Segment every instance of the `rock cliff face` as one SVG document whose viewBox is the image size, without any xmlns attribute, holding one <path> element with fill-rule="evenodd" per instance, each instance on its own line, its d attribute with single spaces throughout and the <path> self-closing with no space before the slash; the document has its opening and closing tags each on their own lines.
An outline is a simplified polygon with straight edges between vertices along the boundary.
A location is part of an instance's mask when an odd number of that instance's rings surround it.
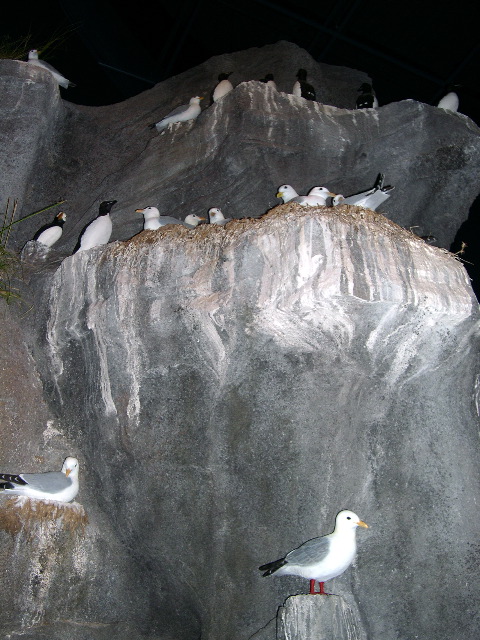
<svg viewBox="0 0 480 640">
<path fill-rule="evenodd" d="M 336 513 L 344 507 L 356 511 L 371 527 L 358 533 L 358 563 L 327 586 L 350 605 L 359 637 L 373 640 L 474 638 L 479 630 L 478 520 L 475 516 L 479 485 L 478 408 L 478 307 L 462 264 L 446 251 L 429 246 L 385 216 L 355 207 L 303 209 L 295 204 L 282 205 L 260 219 L 260 199 L 275 191 L 301 152 L 306 154 L 295 170 L 299 185 L 312 186 L 328 167 L 346 180 L 384 170 L 399 190 L 385 205 L 389 216 L 403 223 L 436 213 L 435 223 L 447 239 L 465 211 L 439 206 L 459 190 L 455 180 L 442 181 L 444 173 L 462 180 L 463 206 L 474 189 L 466 183 L 477 165 L 479 148 L 475 124 L 410 101 L 367 113 L 307 104 L 250 82 L 201 115 L 196 123 L 151 139 L 135 163 L 113 173 L 105 166 L 102 189 L 127 204 L 119 209 L 117 235 L 128 237 L 127 211 L 139 203 L 137 188 L 146 200 L 157 193 L 171 214 L 188 214 L 194 193 L 197 210 L 212 204 L 212 194 L 232 197 L 232 213 L 240 218 L 223 227 L 207 226 L 192 230 L 174 226 L 76 254 L 31 276 L 30 294 L 35 309 L 21 321 L 43 385 L 46 406 L 37 419 L 50 418 L 59 430 L 45 441 L 81 459 L 81 502 L 89 522 L 61 532 L 42 557 L 28 532 L 38 525 L 11 530 L 11 505 L 0 504 L 3 533 L 2 562 L 19 591 L 0 624 L 5 636 L 20 632 L 29 639 L 70 637 L 101 640 L 114 634 L 121 640 L 248 638 L 267 625 L 289 594 L 306 592 L 307 581 L 296 577 L 262 578 L 256 566 L 282 555 L 308 538 L 331 531 Z M 404 116 L 442 129 L 441 148 L 453 146 L 453 131 L 467 140 L 460 155 L 449 155 L 428 175 L 430 164 L 401 146 L 413 127 L 401 123 Z M 343 122 L 363 133 L 364 143 L 335 146 Z M 85 186 L 101 179 L 88 174 L 82 188 L 76 182 L 78 201 L 97 200 Z M 390 130 L 396 122 L 401 133 L 385 145 L 371 133 Z M 160 167 L 171 172 L 160 189 L 153 179 Z M 88 119 L 94 112 L 67 105 L 60 108 Z M 1 460 L 3 469 L 19 443 L 13 438 Z M 415 185 L 426 192 L 421 204 L 407 194 Z M 136 147 L 139 143 L 123 129 L 121 144 Z M 399 163 L 383 166 L 386 148 Z M 326 148 L 338 156 L 338 166 L 320 152 Z M 396 181 L 410 167 L 405 189 Z M 70 232 L 60 249 L 64 252 L 74 241 Z M 41 441 L 43 427 L 26 434 Z M 147 93 L 127 108 L 153 99 Z M 418 145 L 431 149 L 430 136 Z"/>
</svg>

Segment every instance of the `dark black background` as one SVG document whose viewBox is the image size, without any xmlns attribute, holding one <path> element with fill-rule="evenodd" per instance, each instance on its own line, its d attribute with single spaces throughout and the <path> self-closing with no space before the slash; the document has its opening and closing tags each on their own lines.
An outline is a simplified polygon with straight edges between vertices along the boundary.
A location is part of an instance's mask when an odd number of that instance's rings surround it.
<svg viewBox="0 0 480 640">
<path fill-rule="evenodd" d="M 307 50 L 317 61 L 354 68 L 367 72 L 373 81 L 380 105 L 408 98 L 436 105 L 450 84 L 459 84 L 460 111 L 478 123 L 480 119 L 480 43 L 478 22 L 474 18 L 475 2 L 436 1 L 338 0 L 313 2 L 302 0 L 272 2 L 268 0 L 173 0 L 140 0 L 118 3 L 101 0 L 59 0 L 55 2 L 19 3 L 3 8 L 0 23 L 0 37 L 18 38 L 30 35 L 29 47 L 41 50 L 52 37 L 63 35 L 63 39 L 41 53 L 41 57 L 57 68 L 78 86 L 62 93 L 64 98 L 77 104 L 100 105 L 115 103 L 145 90 L 164 79 L 193 67 L 212 56 L 285 40 L 293 42 Z M 468 246 L 462 256 L 479 292 L 480 271 L 475 262 L 480 252 L 479 239 L 480 199 L 476 200 L 451 249 L 459 252 L 464 241 Z"/>
</svg>

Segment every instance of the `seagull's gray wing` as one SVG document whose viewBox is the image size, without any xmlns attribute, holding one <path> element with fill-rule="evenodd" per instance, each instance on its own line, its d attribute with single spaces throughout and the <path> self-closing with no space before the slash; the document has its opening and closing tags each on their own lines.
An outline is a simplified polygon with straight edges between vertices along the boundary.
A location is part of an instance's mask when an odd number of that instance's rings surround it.
<svg viewBox="0 0 480 640">
<path fill-rule="evenodd" d="M 366 192 L 345 198 L 342 204 L 347 204 L 365 207 L 374 210 L 382 203 L 390 197 L 390 195 L 384 191 L 378 189 L 378 190 Z"/>
<path fill-rule="evenodd" d="M 300 565 L 304 566 L 318 563 L 326 557 L 330 548 L 330 542 L 328 537 L 320 537 L 309 540 L 296 549 L 293 550 L 286 555 L 285 559 L 289 564 Z"/>
<path fill-rule="evenodd" d="M 189 104 L 185 104 L 176 108 L 161 119 L 163 120 L 173 116 L 178 115 L 188 110 L 191 105 Z"/>
<path fill-rule="evenodd" d="M 183 221 L 180 220 L 176 218 L 168 216 L 160 216 L 158 219 L 162 227 L 163 226 L 170 224 L 179 224 L 183 225 Z"/>
<path fill-rule="evenodd" d="M 27 473 L 20 475 L 30 487 L 39 491 L 47 493 L 55 494 L 71 486 L 73 481 L 62 472 L 48 472 L 39 474 L 33 473 L 31 474 Z M 18 486 L 21 488 L 22 484 Z"/>
</svg>

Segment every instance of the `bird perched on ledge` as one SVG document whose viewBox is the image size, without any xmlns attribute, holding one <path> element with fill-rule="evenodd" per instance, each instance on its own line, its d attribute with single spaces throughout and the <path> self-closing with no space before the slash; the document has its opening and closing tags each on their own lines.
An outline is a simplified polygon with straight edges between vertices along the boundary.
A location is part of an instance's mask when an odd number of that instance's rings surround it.
<svg viewBox="0 0 480 640">
<path fill-rule="evenodd" d="M 34 240 L 48 247 L 53 246 L 61 237 L 63 232 L 62 228 L 66 220 L 66 215 L 63 211 L 54 217 L 54 221 L 41 227 L 34 236 Z"/>
<path fill-rule="evenodd" d="M 217 102 L 231 91 L 233 90 L 233 86 L 228 77 L 234 72 L 230 72 L 226 73 L 222 73 L 218 75 L 218 83 L 212 93 L 211 105 L 212 103 Z"/>
<path fill-rule="evenodd" d="M 70 502 L 75 498 L 79 490 L 79 467 L 78 460 L 73 457 L 67 457 L 64 462 L 61 471 L 57 472 L 10 474 L 0 473 L 0 492 L 4 492 L 7 495 L 17 495 L 26 496 L 31 498 L 56 500 L 63 502 Z"/>
<path fill-rule="evenodd" d="M 291 185 L 286 184 L 279 187 L 277 192 L 276 197 L 282 199 L 284 204 L 289 202 L 295 198 L 299 197 L 299 194 L 295 191 Z"/>
<path fill-rule="evenodd" d="M 51 65 L 44 61 L 39 59 L 38 52 L 35 48 L 29 51 L 28 58 L 28 63 L 35 66 L 42 68 L 48 71 L 53 76 L 56 81 L 58 85 L 63 87 L 66 89 L 70 87 L 74 87 L 77 86 L 66 78 Z"/>
<path fill-rule="evenodd" d="M 326 206 L 327 200 L 329 197 L 333 197 L 336 195 L 329 191 L 326 187 L 322 187 L 316 186 L 309 191 L 308 195 L 295 197 L 291 200 L 303 206 Z"/>
<path fill-rule="evenodd" d="M 313 86 L 307 82 L 307 73 L 305 69 L 299 69 L 296 76 L 298 80 L 294 83 L 292 91 L 293 95 L 309 100 L 314 101 L 316 100 L 316 95 L 315 90 Z"/>
<path fill-rule="evenodd" d="M 110 217 L 110 212 L 112 207 L 118 201 L 114 200 L 112 201 L 105 201 L 100 204 L 99 211 L 99 215 L 86 227 L 81 236 L 80 241 L 80 246 L 77 251 L 78 252 L 108 243 L 112 233 L 113 228 L 112 221 Z"/>
<path fill-rule="evenodd" d="M 356 101 L 356 109 L 373 108 L 378 108 L 379 104 L 374 91 L 372 85 L 367 83 L 363 83 L 358 89 L 361 93 Z"/>
<path fill-rule="evenodd" d="M 195 120 L 201 113 L 200 101 L 204 98 L 200 96 L 195 96 L 190 99 L 189 104 L 179 106 L 158 122 L 150 125 L 150 128 L 156 128 L 159 132 L 166 128 L 170 124 L 189 121 L 190 120 Z"/>
<path fill-rule="evenodd" d="M 310 580 L 310 594 L 329 595 L 324 590 L 324 582 L 340 575 L 351 565 L 355 558 L 356 552 L 356 530 L 358 526 L 368 528 L 368 525 L 364 522 L 352 511 L 345 510 L 337 513 L 335 528 L 331 534 L 321 537 L 313 538 L 290 552 L 283 558 L 263 565 L 258 568 L 263 572 L 263 576 L 276 575 L 296 575 Z M 315 591 L 315 581 L 319 581 L 319 590 Z"/>
<path fill-rule="evenodd" d="M 222 226 L 226 224 L 232 220 L 232 218 L 225 218 L 222 211 L 218 208 L 212 208 L 208 210 L 209 219 L 209 223 Z"/>
</svg>

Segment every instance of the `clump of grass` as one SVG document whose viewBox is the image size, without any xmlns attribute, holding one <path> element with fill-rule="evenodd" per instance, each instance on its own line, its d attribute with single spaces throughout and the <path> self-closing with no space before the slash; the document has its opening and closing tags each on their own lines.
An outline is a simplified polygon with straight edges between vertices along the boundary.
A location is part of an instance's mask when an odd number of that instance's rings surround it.
<svg viewBox="0 0 480 640">
<path fill-rule="evenodd" d="M 2 222 L 0 228 L 0 299 L 4 299 L 8 303 L 20 297 L 14 290 L 11 284 L 11 280 L 17 271 L 19 265 L 19 261 L 17 255 L 8 249 L 6 249 L 12 226 L 29 218 L 57 206 L 63 204 L 65 200 L 58 201 L 30 214 L 15 220 L 17 208 L 17 201 L 8 199 Z"/>
<path fill-rule="evenodd" d="M 76 28 L 75 26 L 70 26 L 66 28 L 59 28 L 50 35 L 49 39 L 39 42 L 35 41 L 32 32 L 20 37 L 13 37 L 7 34 L 0 38 L 0 59 L 26 60 L 28 53 L 31 49 L 37 49 L 39 53 L 44 59 L 48 59 L 49 54 L 65 42 Z"/>
</svg>

